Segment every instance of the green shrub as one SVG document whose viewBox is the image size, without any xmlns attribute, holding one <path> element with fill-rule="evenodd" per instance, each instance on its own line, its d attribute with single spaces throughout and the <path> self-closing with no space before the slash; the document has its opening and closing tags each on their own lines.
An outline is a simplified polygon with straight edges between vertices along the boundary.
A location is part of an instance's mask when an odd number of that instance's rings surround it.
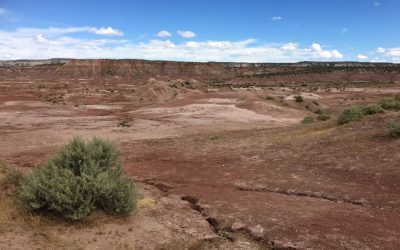
<svg viewBox="0 0 400 250">
<path fill-rule="evenodd" d="M 136 188 L 130 180 L 126 177 L 113 174 L 100 174 L 96 180 L 96 188 L 98 192 L 97 206 L 104 210 L 105 212 L 112 213 L 127 215 L 136 208 L 137 203 L 138 199 L 138 193 Z"/>
<path fill-rule="evenodd" d="M 338 119 L 338 123 L 341 124 L 349 123 L 350 122 L 359 120 L 364 116 L 362 108 L 359 106 L 351 106 L 351 107 L 344 109 L 344 110 L 341 114 Z"/>
<path fill-rule="evenodd" d="M 356 105 L 345 109 L 339 117 L 338 119 L 338 123 L 341 124 L 350 123 L 348 122 L 356 121 L 360 120 L 363 117 L 368 115 L 372 115 L 384 112 L 383 108 L 379 105 L 374 104 L 370 104 L 365 106 L 360 106 Z"/>
<path fill-rule="evenodd" d="M 128 121 L 125 120 L 121 121 L 119 124 L 118 122 L 118 126 L 125 127 L 130 127 L 131 126 Z"/>
<path fill-rule="evenodd" d="M 94 204 L 95 198 L 95 193 L 91 187 L 90 189 L 90 182 L 81 176 L 76 176 L 71 169 L 61 168 L 50 162 L 44 167 L 33 171 L 28 177 L 26 183 L 23 184 L 20 191 L 20 196 L 23 202 L 29 210 L 35 211 L 46 210 L 51 212 L 58 216 L 68 219 L 77 220 L 84 218 L 89 214 Z"/>
<path fill-rule="evenodd" d="M 384 109 L 400 109 L 400 98 L 398 97 L 387 97 L 385 98 L 381 98 L 378 103 L 378 105 Z"/>
<path fill-rule="evenodd" d="M 300 95 L 294 97 L 296 102 L 300 103 L 303 102 L 303 97 Z"/>
<path fill-rule="evenodd" d="M 323 112 L 319 115 L 318 115 L 317 119 L 321 121 L 325 121 L 330 119 L 332 117 L 327 113 Z"/>
<path fill-rule="evenodd" d="M 216 140 L 220 139 L 220 137 L 215 135 L 216 136 L 213 136 L 209 139 L 212 140 Z"/>
<path fill-rule="evenodd" d="M 382 107 L 376 104 L 372 104 L 364 106 L 361 107 L 363 115 L 372 115 L 380 113 L 383 113 L 384 111 Z"/>
<path fill-rule="evenodd" d="M 119 160 L 119 154 L 118 150 L 114 144 L 108 141 L 95 138 L 88 142 L 85 142 L 79 138 L 75 138 L 66 145 L 52 158 L 42 167 L 35 170 L 27 177 L 20 190 L 20 198 L 27 208 L 32 211 L 47 211 L 61 217 L 72 220 L 78 220 L 83 218 L 90 214 L 91 210 L 96 207 L 111 213 L 128 214 L 135 209 L 138 197 L 138 193 L 134 185 L 123 173 L 122 166 Z"/>
<path fill-rule="evenodd" d="M 400 137 L 400 123 L 398 122 L 390 122 L 388 126 L 390 135 L 393 137 L 397 138 Z"/>
<path fill-rule="evenodd" d="M 308 116 L 304 118 L 302 122 L 302 123 L 307 124 L 313 123 L 314 122 L 314 118 L 310 116 Z"/>
</svg>

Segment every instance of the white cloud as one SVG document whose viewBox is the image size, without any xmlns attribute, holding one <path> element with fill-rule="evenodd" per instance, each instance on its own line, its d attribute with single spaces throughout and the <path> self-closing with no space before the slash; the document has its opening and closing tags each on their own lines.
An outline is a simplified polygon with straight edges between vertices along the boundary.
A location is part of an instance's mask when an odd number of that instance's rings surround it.
<svg viewBox="0 0 400 250">
<path fill-rule="evenodd" d="M 272 18 L 271 16 L 271 20 L 275 21 L 279 21 L 284 19 L 280 16 L 273 16 Z"/>
<path fill-rule="evenodd" d="M 282 50 L 287 51 L 294 51 L 298 49 L 298 44 L 296 43 L 286 43 L 282 45 L 281 48 Z"/>
<path fill-rule="evenodd" d="M 157 39 L 139 42 L 135 42 L 118 38 L 107 39 L 74 37 L 76 32 L 92 32 L 92 27 L 71 27 L 69 28 L 50 28 L 46 29 L 26 28 L 21 28 L 14 31 L 5 31 L 0 29 L 0 59 L 37 59 L 63 57 L 72 58 L 128 58 L 189 61 L 227 61 L 250 62 L 291 62 L 307 60 L 334 60 L 344 57 L 338 50 L 327 50 L 316 42 L 310 46 L 303 46 L 294 42 L 275 44 L 262 43 L 253 39 L 247 39 L 239 41 L 220 40 L 198 41 L 194 40 L 178 43 L 168 40 L 161 40 Z"/>
<path fill-rule="evenodd" d="M 313 43 L 311 46 L 311 49 L 315 52 L 321 52 L 322 50 L 321 46 L 319 46 L 321 45 L 317 43 Z"/>
<path fill-rule="evenodd" d="M 360 54 L 358 56 L 357 54 L 357 59 L 364 60 L 368 59 L 368 57 L 366 55 Z"/>
<path fill-rule="evenodd" d="M 341 31 L 342 34 L 344 34 L 348 32 L 348 28 L 343 28 Z"/>
<path fill-rule="evenodd" d="M 384 48 L 380 47 L 378 48 L 377 48 L 376 52 L 382 55 L 389 57 L 400 57 L 400 47 L 388 48 Z"/>
<path fill-rule="evenodd" d="M 99 35 L 114 36 L 123 36 L 123 33 L 120 31 L 111 27 L 104 28 L 104 27 L 99 28 L 93 27 L 89 27 L 86 26 L 82 27 L 77 27 L 55 28 L 53 27 L 41 29 L 43 28 L 19 28 L 16 30 L 16 34 L 19 35 L 32 35 L 41 34 L 49 36 L 55 36 L 64 34 L 81 33 L 90 33 Z"/>
<path fill-rule="evenodd" d="M 88 30 L 88 32 L 99 35 L 114 36 L 122 36 L 124 35 L 123 32 L 120 31 L 111 27 L 106 27 L 108 28 L 101 27 L 100 29 L 96 28 L 92 28 Z"/>
<path fill-rule="evenodd" d="M 378 7 L 382 4 L 380 2 L 376 1 L 374 1 L 374 6 Z"/>
<path fill-rule="evenodd" d="M 387 56 L 396 57 L 400 57 L 400 48 L 390 48 L 392 49 L 388 49 L 388 51 L 386 53 Z"/>
<path fill-rule="evenodd" d="M 178 30 L 177 32 L 181 37 L 186 38 L 192 38 L 196 36 L 196 34 L 194 32 L 190 31 L 184 31 Z"/>
<path fill-rule="evenodd" d="M 2 16 L 6 15 L 6 10 L 4 8 L 0 8 L 0 16 Z"/>
<path fill-rule="evenodd" d="M 376 52 L 381 53 L 385 53 L 385 49 L 381 47 L 380 47 L 376 49 Z"/>
<path fill-rule="evenodd" d="M 343 54 L 342 54 L 337 50 L 324 50 L 321 46 L 321 45 L 317 43 L 313 43 L 310 47 L 310 49 L 313 54 L 315 58 L 328 59 L 339 59 L 343 58 Z"/>
<path fill-rule="evenodd" d="M 167 37 L 171 37 L 172 36 L 171 33 L 165 30 L 161 30 L 163 31 L 159 31 L 157 34 L 158 37 L 164 37 L 162 38 Z"/>
</svg>

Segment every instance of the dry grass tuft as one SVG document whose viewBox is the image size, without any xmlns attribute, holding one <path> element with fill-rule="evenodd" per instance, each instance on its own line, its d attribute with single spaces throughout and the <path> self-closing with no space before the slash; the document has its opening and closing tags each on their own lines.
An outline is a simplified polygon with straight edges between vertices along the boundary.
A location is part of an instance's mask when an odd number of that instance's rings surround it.
<svg viewBox="0 0 400 250">
<path fill-rule="evenodd" d="M 152 208 L 156 205 L 156 201 L 154 199 L 148 198 L 143 198 L 138 201 L 137 207 L 140 209 L 147 209 Z"/>
</svg>

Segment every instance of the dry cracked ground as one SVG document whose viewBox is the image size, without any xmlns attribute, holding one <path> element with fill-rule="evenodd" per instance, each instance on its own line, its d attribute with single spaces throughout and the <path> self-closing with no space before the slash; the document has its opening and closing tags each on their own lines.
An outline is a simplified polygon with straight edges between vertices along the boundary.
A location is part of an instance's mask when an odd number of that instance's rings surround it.
<svg viewBox="0 0 400 250">
<path fill-rule="evenodd" d="M 7 67 L 7 72 L 0 76 L 0 160 L 26 173 L 43 163 L 62 145 L 74 136 L 89 138 L 93 136 L 112 139 L 120 146 L 126 172 L 138 185 L 145 198 L 135 213 L 128 218 L 117 218 L 97 212 L 81 223 L 71 223 L 24 212 L 18 209 L 12 197 L 16 190 L 1 189 L 0 222 L 0 249 L 271 249 L 400 249 L 400 141 L 388 136 L 387 125 L 390 121 L 400 120 L 400 113 L 389 112 L 365 118 L 358 122 L 340 126 L 336 122 L 337 114 L 348 105 L 376 102 L 380 97 L 400 93 L 400 82 L 396 81 L 378 86 L 345 86 L 320 88 L 318 82 L 311 87 L 287 86 L 217 86 L 201 79 L 182 79 L 157 75 L 125 81 L 117 77 L 104 82 L 101 77 L 67 77 L 53 73 L 53 78 L 19 69 L 14 72 Z M 332 119 L 306 124 L 301 122 L 305 116 L 317 116 L 313 111 L 319 109 L 329 110 Z M 294 95 L 302 95 L 305 102 L 299 103 L 294 100 Z"/>
</svg>

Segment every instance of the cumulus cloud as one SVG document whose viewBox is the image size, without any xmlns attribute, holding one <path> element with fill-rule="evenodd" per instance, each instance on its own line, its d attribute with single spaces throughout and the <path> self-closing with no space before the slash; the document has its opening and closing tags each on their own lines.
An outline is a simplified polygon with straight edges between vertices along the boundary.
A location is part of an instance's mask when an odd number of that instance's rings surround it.
<svg viewBox="0 0 400 250">
<path fill-rule="evenodd" d="M 158 37 L 163 37 L 163 38 L 167 37 L 171 37 L 172 36 L 171 33 L 165 30 L 161 30 L 163 31 L 159 31 L 157 34 Z"/>
<path fill-rule="evenodd" d="M 381 47 L 380 47 L 376 49 L 376 52 L 381 53 L 385 53 L 385 49 Z"/>
<path fill-rule="evenodd" d="M 279 21 L 284 19 L 280 16 L 273 16 L 272 18 L 271 16 L 271 20 L 275 21 Z"/>
<path fill-rule="evenodd" d="M 342 54 L 337 50 L 324 50 L 321 46 L 321 45 L 317 43 L 313 43 L 310 47 L 311 52 L 312 51 L 315 58 L 330 59 L 339 59 L 343 58 L 343 54 Z"/>
<path fill-rule="evenodd" d="M 296 43 L 286 43 L 282 45 L 281 48 L 282 50 L 287 51 L 294 51 L 298 49 L 298 44 Z"/>
<path fill-rule="evenodd" d="M 321 46 L 319 45 L 321 44 L 315 43 L 314 43 L 310 46 L 311 48 L 314 52 L 321 52 L 322 50 Z"/>
<path fill-rule="evenodd" d="M 366 55 L 360 54 L 358 56 L 357 54 L 357 59 L 364 60 L 368 59 L 368 57 Z"/>
<path fill-rule="evenodd" d="M 196 34 L 194 32 L 190 31 L 184 31 L 178 30 L 177 32 L 181 37 L 186 38 L 192 38 L 196 36 Z"/>
<path fill-rule="evenodd" d="M 37 59 L 63 57 L 74 58 L 129 58 L 186 61 L 227 61 L 250 62 L 291 62 L 307 60 L 334 60 L 344 57 L 339 51 L 326 49 L 317 43 L 306 46 L 293 42 L 274 44 L 263 43 L 254 39 L 248 39 L 236 41 L 220 40 L 197 41 L 193 40 L 176 43 L 170 40 L 155 39 L 141 42 L 135 42 L 115 37 L 108 39 L 101 39 L 91 36 L 83 38 L 82 36 L 76 37 L 75 33 L 81 32 L 92 33 L 92 27 L 53 28 L 48 29 L 22 28 L 12 31 L 5 31 L 0 29 L 0 59 Z"/>
<path fill-rule="evenodd" d="M 391 57 L 400 57 L 400 47 L 388 48 L 384 48 L 380 47 L 376 49 L 376 52 L 384 56 Z"/>
<path fill-rule="evenodd" d="M 88 31 L 88 32 L 99 35 L 114 36 L 123 36 L 123 32 L 120 31 L 111 27 L 107 27 L 107 28 L 102 27 L 100 28 L 90 28 Z"/>
</svg>

